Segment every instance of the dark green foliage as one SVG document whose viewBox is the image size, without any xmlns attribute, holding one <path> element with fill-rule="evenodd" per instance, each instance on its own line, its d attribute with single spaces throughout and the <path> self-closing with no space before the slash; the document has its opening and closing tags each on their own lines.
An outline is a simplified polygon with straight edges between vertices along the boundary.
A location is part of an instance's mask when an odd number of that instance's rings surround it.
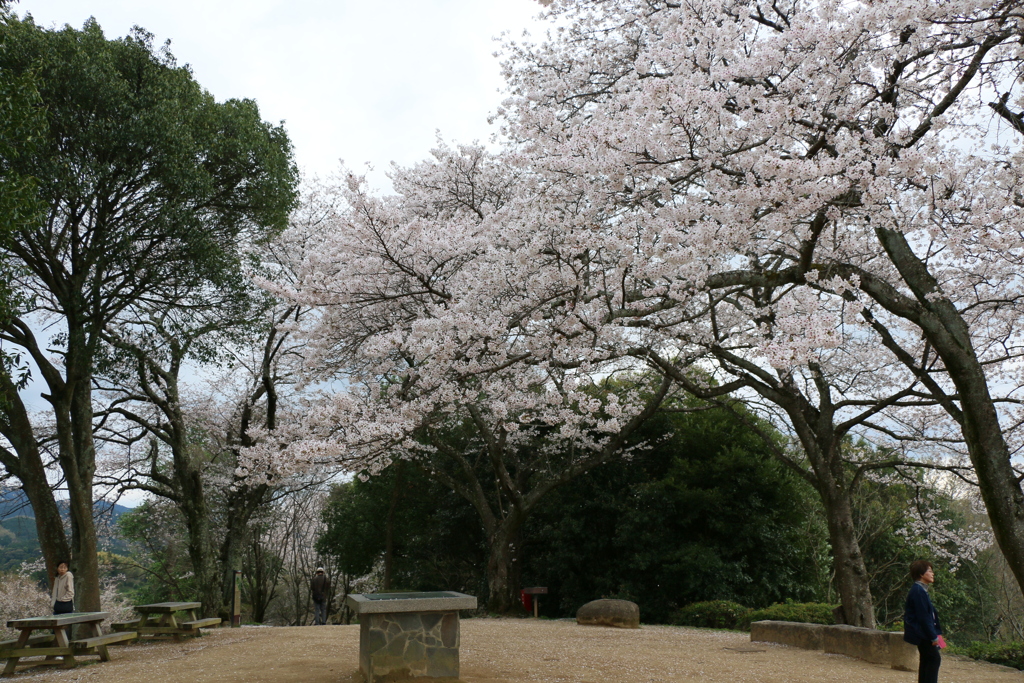
<svg viewBox="0 0 1024 683">
<path fill-rule="evenodd" d="M 22 563 L 33 563 L 39 561 L 42 557 L 33 510 L 20 491 L 14 491 L 4 495 L 0 494 L 0 515 L 7 515 L 0 518 L 0 573 L 20 570 Z M 115 532 L 106 528 L 106 524 L 101 524 L 99 528 L 100 547 L 115 553 L 126 552 L 127 546 Z M 97 517 L 105 522 L 111 520 L 116 521 L 127 509 L 120 506 L 114 506 L 104 501 L 96 501 Z M 67 519 L 67 507 L 65 502 L 61 500 L 60 513 Z"/>
<path fill-rule="evenodd" d="M 219 103 L 194 80 L 188 67 L 179 67 L 167 48 L 155 49 L 150 34 L 137 28 L 126 38 L 108 40 L 93 19 L 81 29 L 44 30 L 31 21 L 8 17 L 3 24 L 0 71 L 8 82 L 32 84 L 45 117 L 31 154 L 3 154 L 4 169 L 33 180 L 49 222 L 21 225 L 7 248 L 50 289 L 57 286 L 44 278 L 52 264 L 43 257 L 71 259 L 75 277 L 93 279 L 78 283 L 95 302 L 99 325 L 148 293 L 150 302 L 180 295 L 187 288 L 203 282 L 220 285 L 240 274 L 237 248 L 239 241 L 259 241 L 284 228 L 294 199 L 297 173 L 291 158 L 291 144 L 283 128 L 264 123 L 253 100 L 235 100 Z M 61 229 L 77 237 L 60 242 Z M 81 303 L 61 300 L 60 309 L 69 308 Z M 51 291 L 57 299 L 68 294 Z"/>
<path fill-rule="evenodd" d="M 393 589 L 418 590 L 456 590 L 482 596 L 486 595 L 486 580 L 483 574 L 487 553 L 476 512 L 464 499 L 434 482 L 408 463 L 400 462 L 366 481 L 354 480 L 334 488 L 324 518 L 327 528 L 317 545 L 317 551 L 335 558 L 341 571 L 356 576 L 367 575 L 375 566 L 384 571 L 388 518 L 393 504 Z"/>
<path fill-rule="evenodd" d="M 835 623 L 832 611 L 836 606 L 822 603 L 803 603 L 787 602 L 772 605 L 766 608 L 749 612 L 739 624 L 740 628 L 747 630 L 752 622 L 767 620 L 797 622 L 831 625 Z"/>
<path fill-rule="evenodd" d="M 974 642 L 965 648 L 958 648 L 958 653 L 962 653 L 972 658 L 1024 670 L 1024 641 L 1016 642 Z"/>
<path fill-rule="evenodd" d="M 739 629 L 744 622 L 746 615 L 752 611 L 748 608 L 732 601 L 717 600 L 690 604 L 674 612 L 670 622 L 675 625 L 724 629 Z"/>
<path fill-rule="evenodd" d="M 523 565 L 522 585 L 546 585 L 551 593 L 540 600 L 544 616 L 572 616 L 581 604 L 603 596 L 637 601 L 645 623 L 667 622 L 679 606 L 701 600 L 734 600 L 762 606 L 787 598 L 814 598 L 815 571 L 810 556 L 821 551 L 806 530 L 809 493 L 800 481 L 766 455 L 764 444 L 728 411 L 718 409 L 658 416 L 640 436 L 655 444 L 624 462 L 604 465 L 551 494 L 526 526 L 517 556 Z M 383 564 L 388 512 L 395 503 L 393 567 L 395 589 L 463 589 L 484 596 L 486 547 L 475 511 L 461 497 L 431 481 L 406 462 L 366 481 L 354 481 L 336 488 L 325 518 L 328 529 L 317 548 L 336 557 L 342 570 L 357 576 Z"/>
<path fill-rule="evenodd" d="M 0 68 L 0 238 L 4 238 L 15 231 L 39 219 L 44 214 L 44 205 L 38 196 L 36 179 L 17 169 L 25 160 L 35 154 L 46 129 L 46 123 L 35 79 L 31 73 L 15 74 Z M 11 287 L 10 271 L 17 266 L 5 254 L 0 254 L 0 320 L 9 317 L 18 305 L 18 295 Z M 17 377 L 17 357 L 9 357 L 5 351 L 4 356 L 5 370 Z M 0 4 L 0 51 L 4 51 L 3 27 L 7 19 Z M 27 376 L 22 374 L 20 380 Z"/>
<path fill-rule="evenodd" d="M 950 572 L 947 566 L 938 564 L 934 567 L 936 580 L 930 590 L 932 600 L 941 619 L 944 631 L 948 634 L 947 641 L 963 643 L 975 640 L 990 640 L 998 632 L 1001 621 L 996 603 L 998 593 L 993 575 L 984 564 L 973 562 L 964 562 L 955 574 Z M 905 585 L 904 598 L 910 586 L 909 579 Z"/>
<path fill-rule="evenodd" d="M 25 516 L 17 516 L 4 519 L 0 524 L 0 573 L 19 570 L 23 562 L 36 562 L 41 556 L 35 522 L 33 518 Z"/>
<path fill-rule="evenodd" d="M 789 598 L 815 599 L 814 535 L 805 532 L 811 490 L 769 456 L 762 440 L 725 409 L 708 409 L 693 413 L 661 414 L 651 421 L 640 435 L 654 445 L 627 461 L 602 466 L 552 494 L 526 527 L 524 584 L 549 586 L 551 595 L 541 609 L 547 616 L 571 616 L 581 604 L 600 597 L 626 598 L 638 603 L 645 623 L 666 622 L 678 607 L 698 601 L 729 600 L 759 606 Z"/>
<path fill-rule="evenodd" d="M 17 170 L 36 150 L 47 128 L 36 83 L 31 73 L 16 75 L 0 69 L 0 231 L 9 232 L 38 219 L 42 206 L 36 194 L 36 181 L 30 176 L 24 175 Z M 0 51 L 4 50 L 4 43 L 0 41 Z"/>
</svg>

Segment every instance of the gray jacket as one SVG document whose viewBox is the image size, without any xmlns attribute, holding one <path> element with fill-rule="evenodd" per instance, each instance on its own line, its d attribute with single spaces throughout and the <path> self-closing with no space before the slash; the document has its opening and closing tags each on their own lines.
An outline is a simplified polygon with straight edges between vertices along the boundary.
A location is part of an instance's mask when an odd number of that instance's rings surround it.
<svg viewBox="0 0 1024 683">
<path fill-rule="evenodd" d="M 58 574 L 55 578 L 52 590 L 52 602 L 63 602 L 72 601 L 75 596 L 73 574 L 69 571 L 62 575 Z"/>
</svg>

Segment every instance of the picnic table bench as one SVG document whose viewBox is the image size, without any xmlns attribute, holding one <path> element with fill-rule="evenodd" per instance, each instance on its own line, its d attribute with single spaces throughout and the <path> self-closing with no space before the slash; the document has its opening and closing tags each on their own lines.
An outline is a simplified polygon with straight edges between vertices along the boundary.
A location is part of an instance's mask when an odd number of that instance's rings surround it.
<svg viewBox="0 0 1024 683">
<path fill-rule="evenodd" d="M 111 625 L 115 631 L 137 633 L 139 639 L 149 639 L 172 638 L 179 641 L 182 637 L 194 637 L 202 634 L 200 629 L 221 625 L 221 618 L 197 618 L 195 613 L 201 606 L 201 602 L 164 602 L 138 606 L 134 608 L 140 614 L 140 618 L 134 621 L 118 622 Z M 175 615 L 180 612 L 186 613 L 185 621 L 179 621 Z"/>
<path fill-rule="evenodd" d="M 28 663 L 34 665 L 50 662 L 70 668 L 76 665 L 76 656 L 98 655 L 103 662 L 110 659 L 105 646 L 110 643 L 109 636 L 100 635 L 99 624 L 110 615 L 105 612 L 88 612 L 36 617 L 8 621 L 6 627 L 22 631 L 18 639 L 0 642 L 0 659 L 7 659 L 2 675 L 14 674 L 22 658 L 41 656 L 47 659 L 43 662 L 33 661 Z M 69 642 L 68 630 L 78 623 L 89 637 Z M 52 633 L 32 635 L 34 630 L 52 630 Z M 118 635 L 122 641 L 135 636 L 125 633 Z"/>
</svg>

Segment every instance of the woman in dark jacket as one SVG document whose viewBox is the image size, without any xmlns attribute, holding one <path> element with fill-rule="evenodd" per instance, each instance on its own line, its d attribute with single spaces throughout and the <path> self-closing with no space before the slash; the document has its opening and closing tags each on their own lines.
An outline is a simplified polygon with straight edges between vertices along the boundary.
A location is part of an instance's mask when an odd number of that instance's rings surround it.
<svg viewBox="0 0 1024 683">
<path fill-rule="evenodd" d="M 918 647 L 920 658 L 918 677 L 918 683 L 937 683 L 938 673 L 941 661 L 940 647 L 942 628 L 928 593 L 927 587 L 934 582 L 934 574 L 932 564 L 925 560 L 917 560 L 910 565 L 910 574 L 915 582 L 908 595 L 905 606 L 904 627 L 904 640 Z"/>
</svg>

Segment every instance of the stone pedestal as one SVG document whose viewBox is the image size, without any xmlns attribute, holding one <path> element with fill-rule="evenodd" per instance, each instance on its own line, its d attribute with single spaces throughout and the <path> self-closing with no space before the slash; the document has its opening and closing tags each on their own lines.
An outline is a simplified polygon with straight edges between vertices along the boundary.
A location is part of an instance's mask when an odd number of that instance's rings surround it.
<svg viewBox="0 0 1024 683">
<path fill-rule="evenodd" d="M 360 668 L 367 683 L 380 683 L 413 678 L 459 678 L 459 648 L 460 642 L 459 609 L 476 609 L 476 597 L 453 592 L 366 594 L 349 596 L 347 603 L 360 618 Z"/>
</svg>

